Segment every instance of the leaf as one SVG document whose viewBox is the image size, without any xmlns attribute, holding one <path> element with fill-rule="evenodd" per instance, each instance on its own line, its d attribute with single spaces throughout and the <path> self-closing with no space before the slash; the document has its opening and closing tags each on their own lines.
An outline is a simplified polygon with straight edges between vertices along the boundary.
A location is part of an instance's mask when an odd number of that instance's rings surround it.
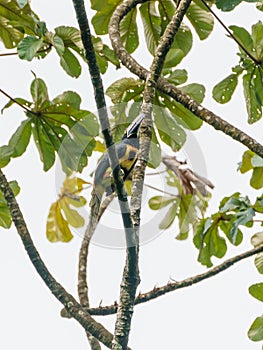
<svg viewBox="0 0 263 350">
<path fill-rule="evenodd" d="M 242 0 L 216 0 L 216 5 L 218 8 L 219 9 L 223 11 L 232 11 L 236 6 L 242 2 Z"/>
<path fill-rule="evenodd" d="M 19 58 L 22 59 L 29 61 L 31 61 L 36 55 L 38 51 L 41 47 L 43 43 L 43 38 L 39 38 L 32 36 L 26 36 L 18 45 L 17 50 Z"/>
<path fill-rule="evenodd" d="M 6 166 L 10 161 L 11 155 L 12 157 L 13 149 L 8 146 L 5 145 L 0 147 L 0 168 L 2 168 Z"/>
<path fill-rule="evenodd" d="M 9 20 L 5 18 L 0 15 L 0 39 L 3 43 L 4 45 L 7 49 L 11 49 L 17 46 L 17 43 L 22 40 L 23 36 L 23 32 L 22 34 L 20 31 L 13 27 L 9 25 Z M 0 5 L 1 7 L 1 3 Z M 0 13 L 1 15 L 1 11 Z"/>
<path fill-rule="evenodd" d="M 136 7 L 129 11 L 129 12 L 120 23 L 120 30 L 121 40 L 125 49 L 130 53 L 134 52 L 138 46 L 139 45 L 138 30 L 136 21 L 137 11 Z"/>
<path fill-rule="evenodd" d="M 256 57 L 258 61 L 262 60 L 263 56 L 263 25 L 261 21 L 258 22 L 258 23 L 252 26 L 252 35 L 253 45 L 255 49 L 256 55 Z"/>
<path fill-rule="evenodd" d="M 258 189 L 262 188 L 263 186 L 263 167 L 258 167 L 254 169 L 252 175 L 250 182 L 250 184 L 253 188 Z"/>
<path fill-rule="evenodd" d="M 192 34 L 189 28 L 189 27 L 186 26 L 182 24 L 181 25 L 176 35 L 172 44 L 171 48 L 166 56 L 165 62 L 164 64 L 164 68 L 170 68 L 174 67 L 179 64 L 182 60 L 188 53 L 191 50 L 192 46 L 193 39 Z"/>
<path fill-rule="evenodd" d="M 238 40 L 249 52 L 253 57 L 253 41 L 251 36 L 247 30 L 245 28 L 236 26 L 234 25 L 232 25 L 228 27 L 232 32 L 233 34 Z M 241 50 L 243 51 L 242 48 Z"/>
<path fill-rule="evenodd" d="M 66 72 L 66 73 L 72 77 L 76 78 L 80 76 L 81 72 L 81 66 L 78 60 L 72 52 L 67 48 L 66 47 L 62 56 L 61 55 L 60 63 L 62 67 Z"/>
<path fill-rule="evenodd" d="M 110 98 L 114 104 L 122 102 L 127 102 L 133 99 L 135 101 L 137 100 L 137 96 L 141 97 L 140 93 L 141 94 L 143 90 L 144 86 L 144 85 L 140 80 L 136 80 L 132 78 L 123 78 L 118 80 L 113 83 L 107 88 L 106 93 Z"/>
<path fill-rule="evenodd" d="M 84 218 L 77 212 L 77 210 L 71 208 L 70 205 L 72 203 L 72 199 L 71 201 L 69 201 L 67 196 L 64 196 L 60 201 L 60 207 L 63 212 L 68 223 L 70 225 L 73 227 L 78 228 L 84 226 L 85 222 Z"/>
<path fill-rule="evenodd" d="M 155 197 L 150 198 L 148 202 L 150 209 L 155 210 L 159 210 L 164 207 L 175 201 L 175 199 L 174 197 L 162 196 L 153 196 Z"/>
<path fill-rule="evenodd" d="M 155 7 L 155 3 L 149 2 L 145 3 L 140 6 L 140 12 L 144 30 L 146 44 L 149 51 L 153 56 L 159 43 L 159 41 L 161 34 L 161 19 L 158 14 Z"/>
<path fill-rule="evenodd" d="M 258 89 L 255 89 L 255 83 L 257 79 L 257 72 L 256 70 L 251 72 L 249 72 L 243 76 L 243 83 L 245 98 L 248 115 L 248 122 L 251 124 L 259 120 L 262 116 L 262 103 L 260 97 L 259 99 Z M 263 87 L 263 83 L 261 81 L 261 88 Z"/>
<path fill-rule="evenodd" d="M 81 98 L 76 92 L 70 91 L 65 91 L 52 100 L 53 103 L 58 105 L 61 104 L 66 104 L 76 109 L 80 109 L 81 99 Z"/>
<path fill-rule="evenodd" d="M 46 233 L 47 237 L 50 242 L 66 242 L 70 241 L 73 237 L 73 236 L 70 230 L 67 222 L 63 217 L 59 203 L 56 202 L 51 205 L 50 210 L 48 216 L 46 227 Z"/>
<path fill-rule="evenodd" d="M 236 88 L 238 82 L 237 75 L 238 74 L 230 74 L 229 76 L 224 79 L 213 88 L 213 98 L 218 102 L 223 104 L 229 102 Z"/>
<path fill-rule="evenodd" d="M 249 292 L 254 298 L 258 299 L 258 300 L 263 302 L 263 283 L 256 283 L 258 284 L 254 284 L 249 287 Z"/>
<path fill-rule="evenodd" d="M 44 107 L 49 104 L 49 99 L 48 94 L 47 87 L 44 81 L 43 80 L 39 78 L 35 78 L 31 84 L 30 90 L 34 103 L 34 109 L 32 109 L 36 112 L 39 111 Z"/>
<path fill-rule="evenodd" d="M 34 126 L 32 129 L 35 142 L 39 152 L 40 158 L 43 163 L 43 165 L 44 171 L 48 171 L 53 165 L 55 161 L 55 151 L 54 144 L 51 143 L 45 128 L 42 123 L 44 123 L 38 118 L 34 118 Z"/>
<path fill-rule="evenodd" d="M 24 120 L 12 136 L 10 140 L 9 141 L 9 146 L 12 150 L 12 157 L 18 157 L 22 155 L 25 151 L 27 147 L 30 140 L 31 134 L 31 122 L 28 118 L 27 120 Z"/>
<path fill-rule="evenodd" d="M 263 274 L 263 253 L 262 252 L 258 254 L 257 254 L 255 258 L 255 265 L 257 269 L 260 274 Z"/>
<path fill-rule="evenodd" d="M 207 38 L 213 30 L 214 22 L 212 14 L 205 8 L 202 7 L 202 2 L 200 1 L 195 0 L 195 3 L 192 2 L 187 12 L 187 16 L 196 31 L 196 32 L 201 40 L 203 40 Z"/>
<path fill-rule="evenodd" d="M 245 151 L 242 157 L 242 160 L 239 166 L 239 169 L 242 174 L 245 173 L 250 170 L 253 169 L 253 165 L 252 165 L 251 161 L 255 154 L 255 153 L 250 150 Z"/>
<path fill-rule="evenodd" d="M 119 0 L 92 0 L 91 3 L 91 7 L 92 9 L 97 11 L 95 15 L 93 17 L 91 21 L 97 35 L 104 35 L 108 33 L 108 27 L 111 16 L 114 11 L 119 3 Z"/>
<path fill-rule="evenodd" d="M 186 140 L 186 135 L 183 129 L 176 123 L 175 119 L 171 117 L 169 113 L 166 112 L 163 108 L 159 108 L 155 107 L 153 110 L 154 120 L 160 137 L 163 142 L 170 146 L 173 151 L 177 151 L 182 147 Z"/>
<path fill-rule="evenodd" d="M 154 129 L 153 128 L 152 135 L 150 150 L 149 159 L 147 165 L 148 166 L 152 168 L 156 168 L 160 165 L 161 161 L 161 147 L 157 139 L 156 134 Z"/>
<path fill-rule="evenodd" d="M 255 319 L 248 332 L 248 337 L 253 341 L 259 341 L 263 340 L 263 316 L 260 316 Z"/>
<path fill-rule="evenodd" d="M 251 244 L 255 247 L 257 247 L 263 244 L 263 232 L 261 232 L 254 234 L 251 238 Z"/>
<path fill-rule="evenodd" d="M 175 201 L 175 203 L 171 205 L 171 206 L 163 219 L 159 225 L 159 228 L 162 229 L 166 230 L 167 229 L 171 226 L 175 219 L 177 214 L 178 206 L 178 201 Z"/>
<path fill-rule="evenodd" d="M 166 78 L 169 82 L 175 85 L 179 85 L 185 83 L 187 81 L 188 75 L 186 70 L 184 69 L 175 69 L 172 73 L 170 69 L 168 70 L 169 74 Z"/>
<path fill-rule="evenodd" d="M 253 205 L 253 209 L 258 212 L 261 213 L 263 213 L 263 196 L 259 197 L 256 200 L 255 204 Z"/>
</svg>

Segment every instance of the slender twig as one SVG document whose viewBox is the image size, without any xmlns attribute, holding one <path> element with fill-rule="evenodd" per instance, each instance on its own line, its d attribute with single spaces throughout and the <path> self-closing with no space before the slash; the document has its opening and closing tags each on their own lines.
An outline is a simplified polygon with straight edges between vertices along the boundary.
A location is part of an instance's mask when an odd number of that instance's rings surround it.
<svg viewBox="0 0 263 350">
<path fill-rule="evenodd" d="M 6 53 L 0 53 L 0 57 L 11 56 L 17 56 L 18 54 L 18 52 L 8 52 Z M 44 53 L 50 50 L 53 45 L 51 44 L 50 44 L 45 48 L 37 51 L 36 54 Z"/>
<path fill-rule="evenodd" d="M 163 286 L 159 287 L 155 287 L 148 292 L 144 293 L 140 293 L 137 297 L 135 301 L 135 305 L 141 304 L 155 299 L 168 293 L 184 288 L 189 287 L 212 277 L 226 270 L 235 264 L 241 261 L 257 254 L 263 252 L 263 245 L 252 249 L 228 259 L 221 264 L 209 270 L 204 273 L 181 280 L 183 281 L 169 282 Z M 115 314 L 117 311 L 118 304 L 115 302 L 114 304 L 107 306 L 100 306 L 96 308 L 92 308 L 87 310 L 91 315 L 101 316 Z"/>
<path fill-rule="evenodd" d="M 44 263 L 33 242 L 22 213 L 11 188 L 6 178 L 1 169 L 0 170 L 0 189 L 2 192 L 7 203 L 13 222 L 20 237 L 31 262 L 42 279 L 52 293 L 64 306 L 69 314 L 79 322 L 83 327 L 87 331 L 110 349 L 113 337 L 111 333 L 104 328 L 101 324 L 97 322 L 86 312 L 84 312 L 80 304 L 64 289 L 62 285 L 57 282 Z"/>
<path fill-rule="evenodd" d="M 144 187 L 145 186 L 154 190 L 163 193 L 161 194 L 166 194 L 172 197 L 178 198 L 179 196 L 170 192 L 168 192 L 153 186 L 148 184 L 144 183 Z"/>
<path fill-rule="evenodd" d="M 216 19 L 220 24 L 226 31 L 233 40 L 237 43 L 239 47 L 243 49 L 243 50 L 247 55 L 249 57 L 257 64 L 262 63 L 256 59 L 247 49 L 235 36 L 231 31 L 217 15 L 207 3 L 203 0 L 201 0 L 201 1 L 209 11 Z"/>
<path fill-rule="evenodd" d="M 165 79 L 160 77 L 157 82 L 157 88 L 164 93 L 171 97 L 193 113 L 195 116 L 204 121 L 216 129 L 221 131 L 235 140 L 241 143 L 254 152 L 263 158 L 263 146 L 251 137 L 242 131 L 218 116 L 198 103 L 190 97 L 182 92 L 172 84 Z M 133 73 L 141 79 L 146 81 L 149 72 L 143 67 L 127 52 L 122 44 L 119 32 L 119 28 L 120 22 L 125 15 L 138 4 L 149 0 L 125 0 L 112 15 L 109 33 L 112 45 L 115 52 L 124 66 L 125 66 Z"/>
<path fill-rule="evenodd" d="M 31 110 L 19 102 L 14 98 L 13 98 L 7 93 L 2 89 L 0 87 L 0 93 L 2 93 L 4 95 L 13 102 L 19 106 L 27 112 L 33 114 L 35 114 L 36 116 L 37 113 Z"/>
</svg>

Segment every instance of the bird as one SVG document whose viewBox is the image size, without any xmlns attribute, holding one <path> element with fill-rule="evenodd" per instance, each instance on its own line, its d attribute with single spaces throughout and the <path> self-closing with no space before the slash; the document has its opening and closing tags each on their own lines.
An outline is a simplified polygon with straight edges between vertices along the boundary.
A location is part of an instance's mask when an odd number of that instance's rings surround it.
<svg viewBox="0 0 263 350">
<path fill-rule="evenodd" d="M 145 116 L 142 112 L 128 127 L 125 131 L 123 136 L 121 142 L 115 145 L 116 151 L 120 166 L 122 171 L 123 178 L 124 182 L 133 169 L 137 160 L 137 156 L 139 149 L 139 142 L 138 133 L 141 123 Z M 101 159 L 98 164 L 94 174 L 93 190 L 92 194 L 92 198 L 90 202 L 90 207 L 95 207 L 98 209 L 104 192 L 107 196 L 114 192 L 115 192 L 115 187 L 110 164 L 108 153 L 106 152 Z"/>
</svg>

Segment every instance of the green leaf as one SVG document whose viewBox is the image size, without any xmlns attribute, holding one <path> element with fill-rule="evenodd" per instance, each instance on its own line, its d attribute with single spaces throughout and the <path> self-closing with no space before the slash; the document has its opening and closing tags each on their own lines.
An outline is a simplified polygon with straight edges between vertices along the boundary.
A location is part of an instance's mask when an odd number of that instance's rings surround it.
<svg viewBox="0 0 263 350">
<path fill-rule="evenodd" d="M 51 205 L 50 210 L 48 216 L 46 227 L 46 233 L 47 237 L 50 242 L 69 242 L 73 237 L 73 236 L 69 228 L 69 226 L 67 222 L 64 218 L 62 214 L 60 206 L 58 202 L 56 202 Z"/>
<path fill-rule="evenodd" d="M 256 57 L 258 61 L 262 60 L 263 56 L 263 25 L 261 21 L 258 22 L 258 23 L 252 26 L 252 35 L 253 45 L 255 49 L 256 55 Z"/>
<path fill-rule="evenodd" d="M 9 20 L 5 18 L 0 15 L 0 40 L 2 41 L 4 45 L 7 49 L 11 49 L 17 46 L 18 42 L 20 42 L 22 39 L 24 35 L 20 31 L 13 27 L 9 25 Z"/>
<path fill-rule="evenodd" d="M 242 0 L 216 0 L 216 5 L 218 8 L 219 9 L 223 11 L 230 11 L 234 9 L 238 4 L 242 2 Z"/>
<path fill-rule="evenodd" d="M 12 157 L 13 149 L 8 146 L 5 145 L 0 147 L 0 168 L 2 168 L 6 166 L 10 161 L 11 155 Z"/>
<path fill-rule="evenodd" d="M 224 104 L 222 103 L 227 103 L 231 98 L 236 88 L 238 82 L 237 75 L 238 74 L 230 74 L 229 76 L 224 79 L 213 88 L 213 98 L 218 102 Z"/>
<path fill-rule="evenodd" d="M 258 189 L 262 188 L 263 186 L 263 167 L 258 167 L 254 169 L 252 175 L 250 182 L 250 184 L 253 188 Z"/>
<path fill-rule="evenodd" d="M 191 112 L 182 105 L 166 95 L 159 92 L 157 92 L 157 95 L 160 103 L 159 104 L 164 108 L 168 108 L 171 113 L 172 118 L 174 118 L 178 124 L 183 126 L 183 127 L 191 130 L 195 130 L 201 127 L 201 126 L 203 122 L 198 118 Z"/>
<path fill-rule="evenodd" d="M 184 69 L 175 69 L 175 70 L 171 72 L 170 68 L 169 70 L 169 74 L 166 78 L 169 82 L 175 85 L 179 85 L 185 83 L 187 81 L 188 75 L 186 70 Z"/>
<path fill-rule="evenodd" d="M 263 253 L 260 253 L 256 255 L 255 259 L 254 263 L 255 261 L 255 265 L 257 269 L 260 274 L 263 274 Z"/>
<path fill-rule="evenodd" d="M 48 171 L 53 165 L 55 161 L 55 149 L 53 144 L 51 143 L 45 127 L 44 128 L 43 122 L 42 120 L 36 117 L 35 119 L 34 117 L 34 126 L 32 129 L 35 142 L 39 152 L 40 158 L 43 163 L 44 171 Z"/>
<path fill-rule="evenodd" d="M 137 11 L 136 7 L 129 11 L 129 12 L 120 23 L 120 30 L 121 40 L 125 49 L 130 53 L 134 52 L 138 46 L 139 45 L 138 30 L 136 21 Z"/>
<path fill-rule="evenodd" d="M 258 89 L 255 89 L 255 83 L 257 79 L 257 70 L 253 70 L 251 73 L 251 71 L 247 73 L 247 74 L 243 76 L 243 83 L 245 98 L 248 115 L 248 122 L 251 124 L 259 120 L 262 116 L 262 105 L 260 96 L 258 92 Z M 261 86 L 263 86 L 263 84 L 261 81 Z"/>
<path fill-rule="evenodd" d="M 244 47 L 248 50 L 251 55 L 253 55 L 253 41 L 251 36 L 247 30 L 244 28 L 233 25 L 228 27 L 230 28 L 233 34 Z M 243 51 L 242 48 L 241 50 Z"/>
<path fill-rule="evenodd" d="M 149 2 L 142 4 L 140 7 L 140 12 L 144 30 L 146 44 L 149 51 L 153 56 L 159 43 L 159 41 L 161 34 L 161 19 L 157 11 L 156 10 L 155 3 L 153 2 Z"/>
<path fill-rule="evenodd" d="M 63 55 L 61 56 L 60 63 L 62 67 L 66 72 L 66 73 L 72 77 L 76 78 L 80 76 L 81 72 L 81 66 L 78 60 L 74 54 L 67 48 L 65 46 L 65 49 Z"/>
<path fill-rule="evenodd" d="M 208 9 L 202 7 L 202 2 L 197 0 L 195 0 L 195 3 L 192 2 L 187 12 L 187 16 L 196 31 L 196 32 L 201 40 L 203 40 L 207 38 L 213 30 L 214 22 L 212 14 L 208 11 Z"/>
<path fill-rule="evenodd" d="M 250 150 L 245 151 L 242 157 L 242 160 L 239 166 L 239 169 L 242 174 L 245 173 L 250 170 L 253 169 L 253 166 L 251 161 L 255 154 L 255 153 Z"/>
<path fill-rule="evenodd" d="M 156 134 L 154 129 L 153 128 L 151 144 L 150 149 L 149 159 L 147 165 L 148 166 L 152 168 L 156 168 L 160 165 L 161 161 L 161 147 L 157 139 Z"/>
<path fill-rule="evenodd" d="M 263 316 L 260 316 L 255 319 L 248 332 L 248 337 L 253 341 L 259 341 L 263 340 Z"/>
<path fill-rule="evenodd" d="M 76 109 L 80 109 L 81 99 L 81 97 L 76 92 L 70 91 L 65 91 L 52 100 L 53 103 L 58 105 L 61 104 L 65 104 L 70 106 Z"/>
<path fill-rule="evenodd" d="M 249 292 L 252 296 L 253 297 L 259 300 L 259 301 L 263 301 L 263 283 L 256 283 L 249 287 Z"/>
<path fill-rule="evenodd" d="M 38 78 L 35 78 L 32 83 L 30 89 L 31 93 L 34 103 L 34 109 L 32 109 L 36 112 L 39 111 L 47 105 L 49 105 L 49 99 L 48 94 L 47 87 L 45 83 L 42 79 Z"/>
<path fill-rule="evenodd" d="M 251 238 L 251 244 L 255 247 L 257 247 L 263 244 L 263 232 L 261 232 L 254 234 Z"/>
<path fill-rule="evenodd" d="M 253 205 L 253 209 L 258 212 L 261 213 L 263 213 L 263 196 L 259 197 L 256 200 L 255 204 Z"/>
<path fill-rule="evenodd" d="M 144 86 L 144 85 L 140 80 L 136 80 L 132 78 L 123 78 L 116 81 L 110 85 L 106 91 L 106 93 L 114 104 L 123 102 L 127 102 L 133 99 L 135 101 L 136 101 L 138 96 L 141 100 L 141 94 L 143 90 Z"/>
<path fill-rule="evenodd" d="M 191 50 L 192 46 L 193 39 L 192 34 L 189 28 L 189 27 L 186 26 L 182 24 L 181 25 L 176 35 L 172 45 L 171 48 L 166 56 L 165 62 L 164 64 L 164 68 L 170 68 L 174 67 L 179 64 L 182 60 L 188 53 Z"/>
<path fill-rule="evenodd" d="M 162 229 L 166 230 L 167 229 L 171 226 L 175 219 L 177 214 L 178 206 L 178 200 L 173 204 L 171 205 L 168 211 L 163 219 L 159 225 L 159 228 Z"/>
<path fill-rule="evenodd" d="M 31 122 L 29 119 L 25 120 L 24 120 L 12 136 L 10 140 L 9 141 L 9 147 L 13 150 L 12 155 L 12 157 L 18 157 L 22 155 L 25 151 L 27 147 L 30 140 L 31 134 Z"/>
<path fill-rule="evenodd" d="M 38 51 L 41 47 L 43 43 L 43 38 L 39 38 L 32 36 L 27 36 L 20 42 L 17 48 L 19 58 L 22 59 L 30 61 L 35 57 Z"/>
<path fill-rule="evenodd" d="M 72 200 L 67 200 L 70 199 L 66 196 L 65 196 L 59 201 L 61 210 L 62 210 L 69 225 L 76 228 L 83 227 L 85 223 L 85 221 L 83 217 L 79 214 L 77 210 L 71 208 L 70 205 L 71 203 L 72 205 Z"/>
<path fill-rule="evenodd" d="M 154 109 L 153 107 L 153 112 L 155 124 L 158 130 L 159 135 L 162 141 L 172 148 L 172 150 L 176 152 L 177 151 L 182 147 L 186 140 L 186 136 L 185 132 L 170 115 L 165 109 L 155 107 Z"/>
<path fill-rule="evenodd" d="M 108 33 L 108 27 L 111 16 L 114 11 L 119 3 L 119 0 L 92 0 L 91 3 L 91 7 L 92 9 L 97 11 L 96 13 L 93 17 L 91 21 L 97 35 L 104 35 Z"/>
<path fill-rule="evenodd" d="M 150 198 L 148 202 L 150 209 L 155 210 L 159 210 L 164 207 L 174 202 L 178 199 L 173 198 L 175 197 L 161 196 L 155 196 L 151 198 Z"/>
</svg>

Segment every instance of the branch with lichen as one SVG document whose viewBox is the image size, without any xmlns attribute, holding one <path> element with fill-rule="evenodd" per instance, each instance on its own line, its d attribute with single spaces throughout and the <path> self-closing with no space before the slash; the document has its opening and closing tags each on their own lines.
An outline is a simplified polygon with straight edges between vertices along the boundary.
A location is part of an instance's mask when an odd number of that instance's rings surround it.
<svg viewBox="0 0 263 350">
<path fill-rule="evenodd" d="M 263 158 L 263 145 L 262 145 L 250 136 L 241 130 L 226 121 L 198 103 L 193 99 L 162 77 L 159 77 L 156 87 L 161 91 L 169 96 L 181 104 L 190 111 L 197 117 L 213 127 L 215 129 L 221 131 L 235 140 L 239 142 Z M 146 80 L 149 74 L 149 71 L 139 64 L 125 49 L 121 41 L 119 29 L 121 20 L 138 4 L 148 1 L 149 0 L 126 0 L 116 8 L 111 18 L 109 30 L 109 34 L 113 48 L 123 65 L 127 67 L 130 71 L 142 80 Z"/>
<path fill-rule="evenodd" d="M 131 213 L 135 230 L 138 237 L 139 235 L 141 204 L 144 179 L 145 175 L 145 171 L 149 157 L 150 149 L 152 118 L 151 117 L 153 100 L 155 95 L 156 83 L 161 74 L 165 58 L 171 46 L 175 36 L 180 26 L 185 13 L 192 0 L 182 0 L 177 8 L 175 13 L 167 27 L 156 50 L 152 64 L 148 75 L 146 81 L 141 112 L 145 114 L 140 130 L 140 145 L 137 162 L 135 166 L 132 185 L 131 208 Z M 112 349 L 126 349 L 128 343 L 128 339 L 135 298 L 136 289 L 139 282 L 138 259 L 138 255 L 139 245 L 127 248 L 127 257 L 121 285 L 120 295 L 120 299 L 117 312 L 117 318 L 115 326 L 113 345 Z M 111 30 L 111 22 L 109 28 L 109 33 Z"/>
<path fill-rule="evenodd" d="M 189 277 L 180 281 L 174 281 L 170 279 L 168 283 L 164 285 L 159 287 L 155 287 L 151 290 L 147 292 L 143 293 L 139 293 L 135 301 L 135 306 L 155 299 L 165 295 L 166 294 L 184 288 L 189 287 L 217 275 L 233 266 L 233 265 L 257 254 L 263 252 L 263 247 L 262 245 L 235 256 L 226 260 L 222 263 L 215 267 L 210 269 L 204 273 Z M 92 315 L 101 316 L 111 315 L 117 312 L 118 305 L 116 301 L 112 305 L 104 306 L 100 306 L 95 308 L 91 308 L 86 310 Z"/>
<path fill-rule="evenodd" d="M 86 331 L 110 349 L 113 337 L 111 333 L 99 323 L 92 318 L 89 313 L 85 312 L 80 304 L 76 301 L 74 297 L 67 292 L 61 284 L 57 282 L 44 263 L 33 242 L 22 213 L 11 188 L 6 178 L 1 169 L 0 170 L 0 189 L 2 192 L 9 208 L 12 220 L 21 239 L 29 258 L 39 275 L 52 293 L 64 306 L 67 312 L 82 325 L 85 330 Z"/>
</svg>

